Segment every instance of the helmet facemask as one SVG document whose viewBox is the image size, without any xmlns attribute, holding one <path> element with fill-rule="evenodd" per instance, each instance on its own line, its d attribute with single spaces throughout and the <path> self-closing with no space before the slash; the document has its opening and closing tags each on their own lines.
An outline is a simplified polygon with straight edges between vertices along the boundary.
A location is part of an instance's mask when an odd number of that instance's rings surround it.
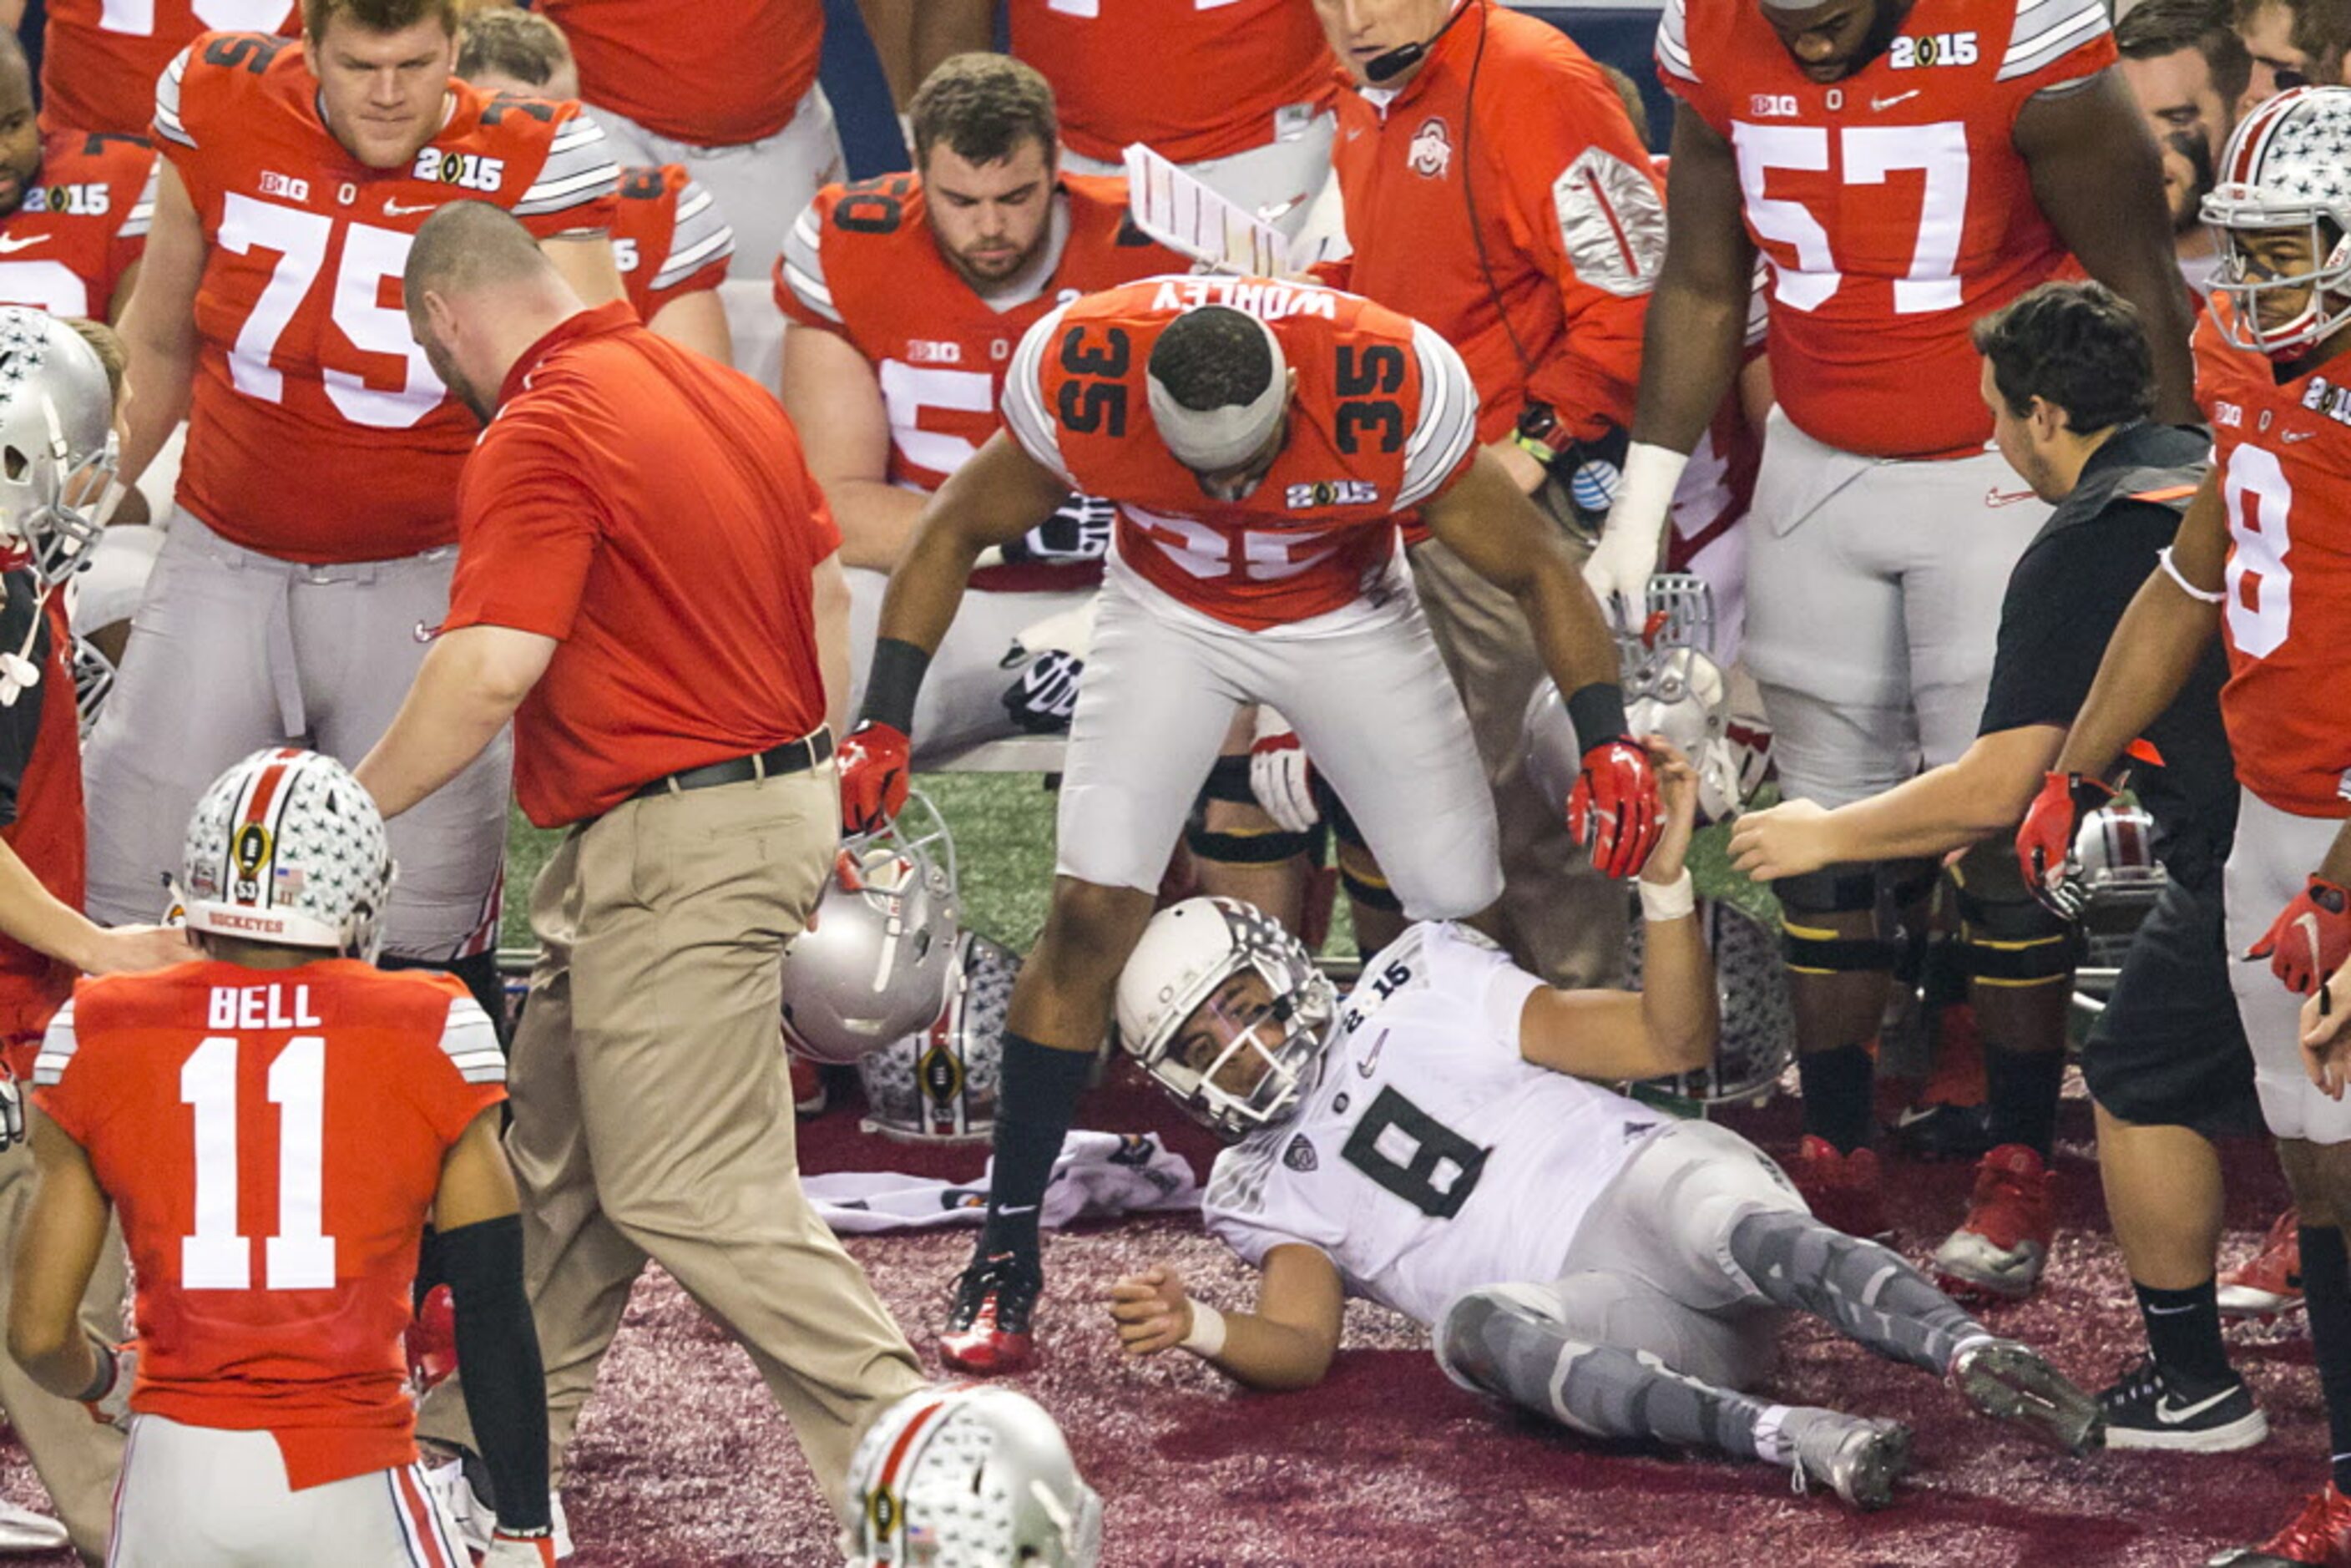
<svg viewBox="0 0 2351 1568">
<path fill-rule="evenodd" d="M 2212 287 L 2230 308 L 2215 311 L 2215 325 L 2228 342 L 2290 364 L 2351 319 L 2351 173 L 2341 151 L 2351 137 L 2351 88 L 2306 86 L 2271 98 L 2245 116 L 2231 135 L 2220 169 L 2222 179 L 2202 201 L 2200 214 L 2220 249 L 2221 266 Z M 2266 239 L 2273 250 L 2290 238 L 2299 242 L 2299 266 L 2273 266 L 2256 248 Z M 2280 308 L 2280 319 L 2264 326 L 2261 308 L 2265 301 Z"/>
<path fill-rule="evenodd" d="M 2231 308 L 2216 316 L 2215 326 L 2229 343 L 2287 363 L 2304 357 L 2312 347 L 2351 320 L 2351 237 L 2324 213 L 2281 214 L 2273 204 L 2262 204 L 2261 225 L 2241 227 L 2210 217 L 2218 204 L 2225 212 L 2231 187 L 2209 196 L 2204 207 L 2222 258 L 2212 289 L 2228 299 Z M 2308 255 L 2322 259 L 2306 270 L 2272 276 L 2244 243 L 2252 237 L 2295 231 L 2307 235 Z M 2263 326 L 2262 302 L 2298 294 L 2302 294 L 2301 307 L 2275 327 Z"/>
</svg>

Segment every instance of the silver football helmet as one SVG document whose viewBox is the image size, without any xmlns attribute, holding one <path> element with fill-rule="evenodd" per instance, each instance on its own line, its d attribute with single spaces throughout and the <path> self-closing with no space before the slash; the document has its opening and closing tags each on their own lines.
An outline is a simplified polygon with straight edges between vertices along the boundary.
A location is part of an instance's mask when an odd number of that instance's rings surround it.
<svg viewBox="0 0 2351 1568">
<path fill-rule="evenodd" d="M 381 946 L 381 919 L 396 876 L 382 821 L 373 801 L 340 762 L 320 753 L 282 747 L 256 751 L 218 777 L 201 798 L 186 830 L 183 873 L 186 925 L 191 931 L 270 944 L 325 949 L 372 961 Z"/>
<path fill-rule="evenodd" d="M 1709 822 L 1735 814 L 1750 789 L 1729 737 L 1729 685 L 1707 649 L 1714 635 L 1710 589 L 1703 580 L 1687 574 L 1660 574 L 1651 581 L 1649 622 L 1656 632 L 1619 638 L 1627 727 L 1635 737 L 1662 733 L 1689 758 L 1699 777 L 1699 819 Z M 1529 702 L 1522 730 L 1529 776 L 1553 810 L 1565 812 L 1588 742 L 1576 735 L 1562 695 L 1548 679 L 1537 686 Z"/>
<path fill-rule="evenodd" d="M 2168 875 L 2154 852 L 2154 820 L 2140 805 L 2118 801 L 2086 814 L 2077 831 L 2073 853 L 2086 896 L 2080 920 L 2085 948 L 2077 974 L 2077 987 L 2095 995 L 2108 990 L 2138 927 L 2166 886 Z"/>
<path fill-rule="evenodd" d="M 2215 327 L 2235 346 L 2289 360 L 2351 319 L 2351 87 L 2326 86 L 2294 89 L 2264 101 L 2239 122 L 2223 154 L 2218 182 L 2202 201 L 2200 215 L 2217 241 L 2222 263 L 2212 286 L 2231 308 L 2215 313 Z M 2242 246 L 2249 234 L 2300 230 L 2308 235 L 2312 269 L 2281 276 L 2269 273 Z M 2270 295 L 2307 291 L 2302 308 L 2286 321 L 2265 329 L 2261 322 L 2260 305 Z"/>
<path fill-rule="evenodd" d="M 1248 904 L 1226 898 L 1195 896 L 1155 915 L 1121 972 L 1115 994 L 1119 1040 L 1147 1072 L 1196 1119 L 1227 1137 L 1238 1137 L 1282 1122 L 1296 1112 L 1308 1072 L 1322 1051 L 1335 1016 L 1335 990 L 1301 942 L 1273 919 Z M 1263 1001 L 1228 1010 L 1217 995 L 1229 979 L 1254 971 L 1270 993 Z M 1182 1048 L 1185 1027 L 1204 1007 L 1214 1012 L 1213 1051 L 1187 1054 Z M 1260 1071 L 1246 1091 L 1236 1094 L 1219 1083 L 1220 1075 L 1255 1057 Z"/>
<path fill-rule="evenodd" d="M 862 1055 L 856 1062 L 868 1108 L 862 1127 L 899 1141 L 956 1144 L 985 1141 L 991 1135 L 999 1082 L 1001 1036 L 1020 961 L 1010 950 L 974 932 L 959 936 L 946 1004 L 930 1027 Z"/>
<path fill-rule="evenodd" d="M 53 587 L 72 575 L 95 545 L 123 491 L 114 479 L 118 460 L 112 391 L 98 352 L 64 321 L 34 308 L 0 308 L 0 544 L 25 552 L 43 586 Z"/>
<path fill-rule="evenodd" d="M 890 1406 L 866 1429 L 852 1458 L 848 1483 L 854 1519 L 843 1542 L 850 1568 L 1096 1568 L 1101 1555 L 1103 1509 L 1097 1494 L 1081 1478 L 1065 1438 L 1050 1415 L 1031 1399 L 1002 1385 L 964 1385 L 921 1389 Z"/>
<path fill-rule="evenodd" d="M 925 796 L 914 791 L 891 826 L 842 846 L 831 878 L 805 929 L 786 946 L 783 969 L 783 1028 L 791 1045 L 810 1060 L 843 1065 L 929 1027 L 941 1012 L 955 969 L 958 911 L 953 841 L 945 821 Z"/>
<path fill-rule="evenodd" d="M 1656 1089 L 1709 1105 L 1749 1102 L 1767 1094 L 1793 1059 L 1796 1040 L 1794 1015 L 1779 938 L 1768 925 L 1734 904 L 1705 897 L 1698 901 L 1699 926 L 1713 957 L 1722 1026 L 1714 1062 L 1696 1071 L 1652 1081 Z M 1630 923 L 1627 959 L 1628 982 L 1637 989 L 1642 980 L 1646 927 L 1637 915 Z"/>
</svg>

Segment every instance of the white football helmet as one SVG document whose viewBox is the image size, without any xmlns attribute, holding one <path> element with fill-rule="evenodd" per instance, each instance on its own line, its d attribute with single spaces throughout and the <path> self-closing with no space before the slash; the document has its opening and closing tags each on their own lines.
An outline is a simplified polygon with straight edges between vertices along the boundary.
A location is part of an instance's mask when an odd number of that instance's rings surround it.
<svg viewBox="0 0 2351 1568">
<path fill-rule="evenodd" d="M 1140 1063 L 1195 1119 L 1230 1138 L 1283 1122 L 1296 1111 L 1308 1071 L 1322 1051 L 1335 1013 L 1335 991 L 1301 943 L 1277 922 L 1248 904 L 1226 898 L 1194 897 L 1155 915 L 1122 971 L 1115 992 L 1119 1039 Z M 1243 1014 L 1219 1015 L 1228 1035 L 1222 1050 L 1202 1066 L 1186 1061 L 1177 1049 L 1183 1026 L 1233 977 L 1252 969 L 1262 978 L 1271 996 L 1264 1007 Z M 1247 1052 L 1262 1059 L 1263 1071 L 1247 1095 L 1232 1094 L 1215 1082 L 1218 1073 Z M 1269 1024 L 1280 1031 L 1270 1044 L 1259 1037 Z"/>
<path fill-rule="evenodd" d="M 921 1389 L 891 1406 L 864 1431 L 852 1458 L 848 1483 L 855 1519 L 843 1542 L 850 1568 L 1097 1568 L 1103 1525 L 1102 1501 L 1079 1474 L 1066 1440 L 1050 1416 L 1031 1399 L 1001 1385 L 965 1385 Z"/>
<path fill-rule="evenodd" d="M 868 1108 L 862 1129 L 905 1142 L 972 1143 L 990 1138 L 998 1091 L 1002 1032 L 1020 961 L 1010 950 L 974 932 L 958 936 L 946 1002 L 929 1028 L 862 1055 L 856 1062 Z"/>
<path fill-rule="evenodd" d="M 321 948 L 372 961 L 381 946 L 380 923 L 396 875 L 382 821 L 371 799 L 340 761 L 320 753 L 285 747 L 258 750 L 221 775 L 202 796 L 187 828 L 183 871 L 186 925 L 191 931 L 284 946 Z"/>
<path fill-rule="evenodd" d="M 1779 937 L 1772 929 L 1735 904 L 1703 897 L 1698 902 L 1699 926 L 1713 958 L 1719 1004 L 1720 1031 L 1714 1062 L 1695 1071 L 1650 1081 L 1664 1092 L 1710 1105 L 1742 1103 L 1768 1094 L 1794 1057 L 1796 1040 L 1794 1014 Z M 1645 954 L 1645 923 L 1636 916 L 1630 922 L 1627 956 L 1628 985 L 1637 989 L 1641 982 Z"/>
<path fill-rule="evenodd" d="M 2083 962 L 2077 970 L 2077 985 L 2085 989 L 2111 988 L 2100 979 L 2083 980 L 2083 972 L 2118 971 L 2139 925 L 2161 894 L 2168 876 L 2154 851 L 2155 824 L 2151 815 L 2137 804 L 2117 802 L 2086 813 L 2076 834 L 2074 855 L 2086 895 L 2080 921 L 2085 941 Z"/>
<path fill-rule="evenodd" d="M 1729 737 L 1729 690 L 1725 675 L 1710 656 L 1691 645 L 1662 645 L 1642 658 L 1625 675 L 1624 685 L 1627 727 L 1635 737 L 1662 733 L 1688 757 L 1699 776 L 1699 821 L 1715 821 L 1735 814 L 1749 793 L 1738 754 Z M 1529 776 L 1548 804 L 1563 814 L 1578 777 L 1586 743 L 1577 736 L 1564 700 L 1553 682 L 1539 684 L 1529 701 L 1522 731 Z"/>
<path fill-rule="evenodd" d="M 2202 200 L 2201 217 L 2217 240 L 2222 262 L 2212 286 L 2231 308 L 2215 313 L 2215 326 L 2233 345 L 2289 361 L 2351 319 L 2351 88 L 2327 86 L 2294 89 L 2262 102 L 2240 122 L 2229 141 L 2215 186 Z M 2247 234 L 2303 229 L 2309 236 L 2314 269 L 2285 276 L 2266 276 L 2241 245 Z M 2265 329 L 2258 308 L 2263 297 L 2287 291 L 2307 291 L 2302 308 L 2287 321 Z"/>
<path fill-rule="evenodd" d="M 44 587 L 60 584 L 84 562 L 124 491 L 114 480 L 118 458 L 112 392 L 99 353 L 67 323 L 35 308 L 0 308 L 0 545 L 25 552 Z"/>
</svg>

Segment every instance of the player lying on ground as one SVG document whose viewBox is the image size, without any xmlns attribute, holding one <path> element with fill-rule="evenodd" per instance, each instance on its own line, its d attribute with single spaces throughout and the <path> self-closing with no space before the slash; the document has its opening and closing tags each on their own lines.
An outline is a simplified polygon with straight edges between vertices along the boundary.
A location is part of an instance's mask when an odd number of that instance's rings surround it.
<svg viewBox="0 0 2351 1568">
<path fill-rule="evenodd" d="M 1661 1440 L 1782 1465 L 1863 1509 L 1885 1506 L 1907 1463 L 1911 1432 L 1900 1424 L 1748 1396 L 1772 1361 L 1782 1309 L 1813 1312 L 1877 1354 L 1947 1376 L 1973 1406 L 2077 1453 L 2100 1442 L 2097 1406 L 2024 1344 L 1996 1337 L 1893 1251 L 1817 1222 L 1771 1160 L 1725 1127 L 1673 1118 L 1593 1083 L 1691 1070 L 1712 1055 L 1719 1004 L 1685 862 L 1695 811 L 1696 775 L 1677 751 L 1651 737 L 1667 824 L 1640 883 L 1648 940 L 1642 993 L 1552 990 L 1460 924 L 1420 922 L 1366 965 L 1362 983 L 1342 1005 L 1302 946 L 1246 904 L 1192 899 L 1155 916 L 1120 977 L 1120 1036 L 1188 1112 L 1238 1142 L 1217 1158 L 1203 1204 L 1208 1228 L 1263 1271 L 1256 1310 L 1226 1315 L 1190 1299 L 1174 1270 L 1157 1267 L 1115 1283 L 1109 1308 L 1124 1348 L 1138 1356 L 1185 1348 L 1253 1388 L 1301 1388 L 1321 1381 L 1338 1345 L 1343 1297 L 1350 1289 L 1430 1325 L 1447 1376 L 1599 1437 Z"/>
<path fill-rule="evenodd" d="M 377 970 L 377 925 L 394 873 L 377 810 L 340 764 L 314 752 L 258 751 L 214 781 L 200 801 L 186 837 L 187 921 L 206 959 L 144 975 L 84 979 L 52 1023 L 35 1067 L 37 1186 L 17 1249 L 8 1350 L 47 1388 L 131 1429 L 108 1563 L 125 1568 L 412 1568 L 468 1562 L 418 1469 L 402 1342 L 423 1226 L 436 1223 L 473 1416 L 500 1507 L 484 1568 L 554 1563 L 541 1362 L 523 1290 L 517 1195 L 498 1138 L 506 1068 L 490 1021 L 460 982 L 443 974 Z M 136 1342 L 115 1347 L 90 1338 L 77 1312 L 117 1207 L 137 1280 Z M 0 1089 L 1 1128 L 22 1129 L 16 1088 Z"/>
</svg>

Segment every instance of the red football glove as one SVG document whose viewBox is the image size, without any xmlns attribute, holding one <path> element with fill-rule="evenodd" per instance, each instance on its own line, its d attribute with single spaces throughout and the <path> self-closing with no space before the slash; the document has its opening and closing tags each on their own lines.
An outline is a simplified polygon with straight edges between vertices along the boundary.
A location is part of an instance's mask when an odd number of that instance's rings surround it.
<svg viewBox="0 0 2351 1568">
<path fill-rule="evenodd" d="M 2078 773 L 2048 772 L 2014 839 L 2022 875 L 2035 897 L 2050 910 L 2067 921 L 2080 918 L 2089 893 L 2073 848 L 2083 819 L 2114 800 L 2116 791 L 2099 779 Z"/>
<path fill-rule="evenodd" d="M 1568 824 L 1573 841 L 1588 848 L 1593 866 L 1611 878 L 1627 878 L 1639 873 L 1661 836 L 1662 821 L 1656 780 L 1646 753 L 1630 738 L 1621 737 L 1596 743 L 1583 754 L 1581 769 L 1568 805 Z"/>
<path fill-rule="evenodd" d="M 453 1291 L 444 1282 L 434 1286 L 419 1304 L 403 1333 L 403 1345 L 413 1385 L 420 1394 L 435 1386 L 456 1370 L 457 1363 Z"/>
<path fill-rule="evenodd" d="M 2313 874 L 2304 890 L 2282 911 L 2262 936 L 2244 955 L 2249 959 L 2269 958 L 2273 971 L 2291 992 L 2308 996 L 2351 956 L 2351 895 L 2341 886 Z"/>
<path fill-rule="evenodd" d="M 886 827 L 904 806 L 909 786 L 910 737 L 893 725 L 868 720 L 860 723 L 839 748 L 838 764 L 842 830 L 847 835 L 872 833 Z"/>
</svg>

